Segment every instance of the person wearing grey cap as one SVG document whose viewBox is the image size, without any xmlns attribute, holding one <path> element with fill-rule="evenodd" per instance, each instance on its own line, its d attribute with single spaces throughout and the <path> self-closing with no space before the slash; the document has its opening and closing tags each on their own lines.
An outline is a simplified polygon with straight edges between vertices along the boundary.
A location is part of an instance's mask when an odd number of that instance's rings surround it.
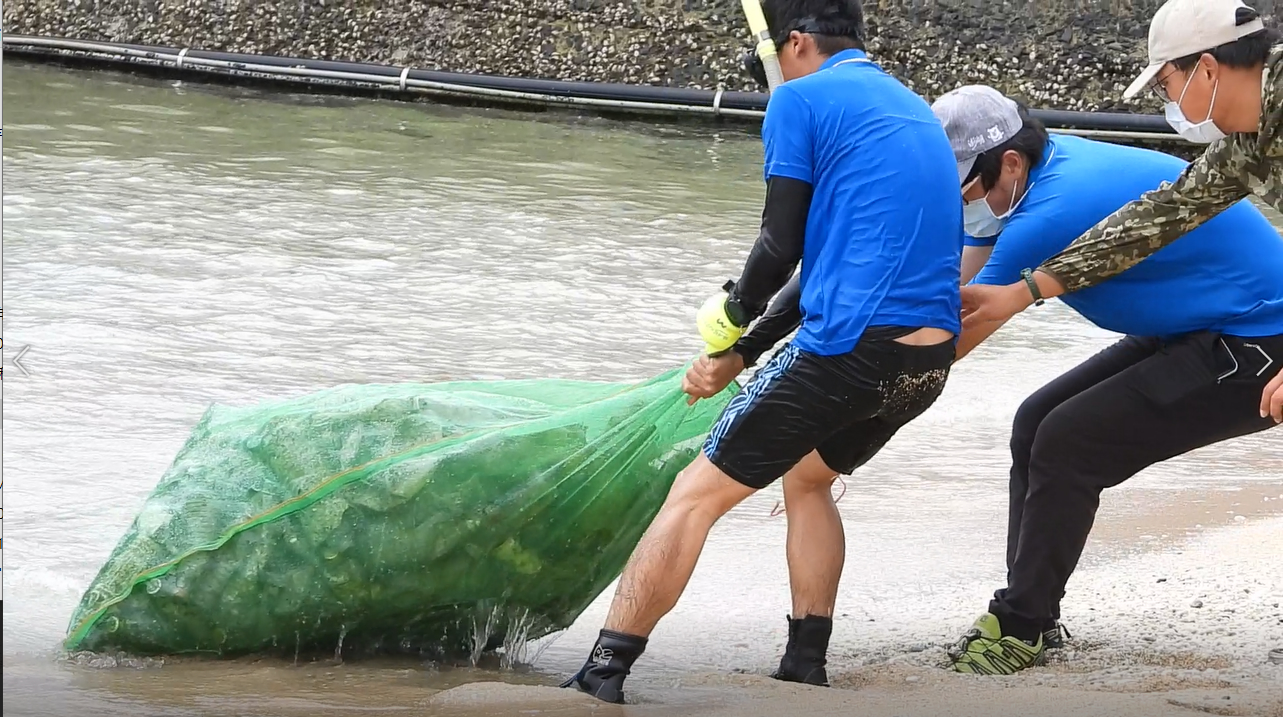
<svg viewBox="0 0 1283 717">
<path fill-rule="evenodd" d="M 1146 467 L 1197 448 L 1269 428 L 1250 405 L 1268 379 L 1267 369 L 1283 360 L 1283 242 L 1258 209 L 1242 199 L 1137 266 L 1108 281 L 1061 297 L 1065 303 L 1094 325 L 1126 336 L 1028 397 L 1017 411 L 1012 428 L 1006 587 L 997 591 L 989 607 L 951 652 L 951 666 L 959 672 L 1006 675 L 1043 662 L 1043 651 L 1061 643 L 1060 606 L 1067 582 L 1085 546 L 1103 490 L 1118 485 Z M 1080 233 L 1160 183 L 1177 179 L 1187 163 L 1160 152 L 1061 135 L 1050 137 L 1037 120 L 991 86 L 964 86 L 941 96 L 931 107 L 944 127 L 956 157 L 970 251 L 987 245 L 983 263 L 969 285 L 1008 285 L 1070 244 Z M 956 350 L 959 360 L 1003 325 L 998 321 L 966 327 Z"/>
<path fill-rule="evenodd" d="M 1010 177 L 1022 166 L 1026 169 L 1039 161 L 1047 140 L 1047 133 L 1038 122 L 1032 122 L 1024 133 L 1024 118 L 1018 105 L 991 88 L 983 86 L 967 86 L 950 93 L 947 107 L 960 115 L 945 126 L 956 156 L 961 158 L 958 163 L 959 183 L 971 178 L 967 191 L 974 201 L 983 196 L 985 201 L 964 202 L 964 250 L 962 260 L 962 283 L 966 284 L 978 273 L 991 255 L 1002 221 L 1015 210 L 1018 186 L 1014 182 L 998 181 L 989 191 L 982 192 L 979 174 L 973 172 L 976 160 L 980 155 L 1001 145 L 1013 154 L 1007 155 Z"/>
<path fill-rule="evenodd" d="M 1148 86 L 1165 104 L 1166 119 L 1183 138 L 1211 146 L 1177 178 L 1145 193 L 1090 227 L 1068 247 L 1034 267 L 1027 278 L 999 286 L 971 286 L 963 290 L 965 327 L 1002 321 L 1047 298 L 1066 296 L 1123 276 L 1151 256 L 1252 193 L 1277 210 L 1283 211 L 1283 47 L 1275 30 L 1266 27 L 1257 11 L 1238 0 L 1168 0 L 1156 13 L 1149 29 L 1147 66 L 1123 95 L 1131 98 Z M 1270 370 L 1275 374 L 1251 404 L 1262 420 L 1283 421 L 1283 371 L 1276 363 Z"/>
</svg>

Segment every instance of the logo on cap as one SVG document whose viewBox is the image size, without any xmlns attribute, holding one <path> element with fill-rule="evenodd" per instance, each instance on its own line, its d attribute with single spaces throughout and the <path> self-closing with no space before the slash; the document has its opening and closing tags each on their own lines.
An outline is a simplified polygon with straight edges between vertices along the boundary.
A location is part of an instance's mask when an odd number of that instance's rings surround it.
<svg viewBox="0 0 1283 717">
<path fill-rule="evenodd" d="M 994 142 L 1001 142 L 1003 138 L 1003 132 L 997 125 L 993 125 L 985 131 L 985 135 L 978 135 L 970 137 L 967 141 L 968 149 L 973 150 L 978 147 Z"/>
</svg>

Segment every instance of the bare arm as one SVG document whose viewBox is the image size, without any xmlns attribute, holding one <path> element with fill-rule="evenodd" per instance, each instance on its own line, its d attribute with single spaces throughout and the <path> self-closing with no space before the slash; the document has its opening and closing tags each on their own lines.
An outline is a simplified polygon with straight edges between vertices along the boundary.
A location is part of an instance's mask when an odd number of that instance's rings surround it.
<svg viewBox="0 0 1283 717">
<path fill-rule="evenodd" d="M 956 346 L 954 363 L 958 362 L 987 339 L 1007 322 L 994 321 L 971 326 L 964 328 Z"/>
<path fill-rule="evenodd" d="M 993 253 L 994 247 L 990 246 L 965 246 L 962 253 L 961 266 L 961 284 L 968 284 L 980 271 Z"/>
</svg>

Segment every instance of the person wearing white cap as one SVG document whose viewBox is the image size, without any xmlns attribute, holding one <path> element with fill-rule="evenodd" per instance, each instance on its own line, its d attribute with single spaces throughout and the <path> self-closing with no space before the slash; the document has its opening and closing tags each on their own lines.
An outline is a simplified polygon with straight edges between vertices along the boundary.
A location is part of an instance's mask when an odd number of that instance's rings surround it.
<svg viewBox="0 0 1283 717">
<path fill-rule="evenodd" d="M 1146 259 L 1250 194 L 1283 212 L 1283 47 L 1275 30 L 1266 27 L 1257 12 L 1239 0 L 1168 0 L 1155 14 L 1149 30 L 1147 67 L 1124 94 L 1130 98 L 1147 86 L 1165 102 L 1168 121 L 1185 139 L 1211 146 L 1176 179 L 1151 190 L 1101 220 L 1061 252 L 1041 263 L 1023 278 L 1002 286 L 968 286 L 963 290 L 964 328 L 1002 321 L 1047 298 L 1070 295 L 1141 267 Z M 1283 422 L 1283 371 L 1277 363 L 1269 369 L 1275 375 L 1252 402 L 1261 419 Z"/>
<path fill-rule="evenodd" d="M 1248 200 L 1240 200 L 1146 261 L 1108 281 L 1061 297 L 1066 304 L 1095 325 L 1125 335 L 1118 342 L 1036 391 L 1018 409 L 1012 427 L 1006 587 L 997 591 L 988 609 L 950 653 L 952 669 L 968 673 L 1007 674 L 1042 662 L 1044 650 L 1059 646 L 1063 639 L 1058 620 L 1067 582 L 1085 546 L 1103 490 L 1117 486 L 1148 466 L 1206 445 L 1264 430 L 1274 424 L 1259 417 L 1251 404 L 1265 383 L 1270 362 L 1283 362 L 1283 242 L 1265 217 Z M 1187 163 L 1156 151 L 1061 135 L 1050 137 L 1038 121 L 994 88 L 972 85 L 947 92 L 931 106 L 950 140 L 958 166 L 969 252 L 988 246 L 970 286 L 1007 285 L 1070 244 L 1080 233 L 1160 183 L 1178 178 Z M 956 352 L 959 360 L 1002 325 L 999 321 L 965 328 Z"/>
</svg>

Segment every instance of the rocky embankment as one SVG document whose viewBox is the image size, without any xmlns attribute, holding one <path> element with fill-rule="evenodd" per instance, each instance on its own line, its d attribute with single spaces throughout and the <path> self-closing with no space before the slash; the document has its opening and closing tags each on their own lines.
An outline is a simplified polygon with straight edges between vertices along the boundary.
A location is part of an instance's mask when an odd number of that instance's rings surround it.
<svg viewBox="0 0 1283 717">
<path fill-rule="evenodd" d="M 702 88 L 755 89 L 740 63 L 750 44 L 738 0 L 50 0 L 11 0 L 5 3 L 4 32 L 288 56 L 385 63 L 444 70 L 559 79 L 636 83 Z M 929 99 L 963 83 L 990 83 L 1040 109 L 1157 111 L 1157 102 L 1148 96 L 1131 103 L 1121 100 L 1121 91 L 1144 63 L 1148 21 L 1163 0 L 866 0 L 870 52 L 888 69 Z M 1272 16 L 1273 0 L 1257 0 L 1257 9 Z"/>
</svg>

